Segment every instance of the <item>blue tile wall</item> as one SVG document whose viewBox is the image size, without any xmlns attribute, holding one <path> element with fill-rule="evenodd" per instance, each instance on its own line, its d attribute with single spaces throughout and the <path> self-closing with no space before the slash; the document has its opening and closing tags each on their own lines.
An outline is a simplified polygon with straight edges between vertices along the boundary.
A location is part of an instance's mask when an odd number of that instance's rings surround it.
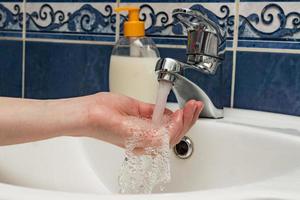
<svg viewBox="0 0 300 200">
<path fill-rule="evenodd" d="M 113 46 L 97 45 L 52 43 L 28 42 L 26 46 L 26 87 L 25 98 L 31 98 L 44 99 L 63 98 L 87 95 L 102 91 L 108 91 L 108 75 L 109 57 Z"/>
<path fill-rule="evenodd" d="M 21 97 L 22 91 L 22 42 L 18 41 L 14 41 L 2 40 L 4 41 L 0 41 L 0 96 L 15 97 Z"/>
<path fill-rule="evenodd" d="M 239 108 L 243 108 L 283 113 L 294 115 L 300 115 L 300 71 L 299 66 L 300 60 L 300 56 L 296 54 L 268 53 L 260 53 L 238 52 L 237 62 L 236 91 L 235 106 Z"/>
<path fill-rule="evenodd" d="M 250 109 L 295 115 L 300 115 L 300 87 L 299 83 L 300 79 L 300 70 L 299 66 L 300 50 L 300 26 L 299 22 L 300 18 L 300 1 L 249 1 L 243 0 L 240 4 L 239 35 L 238 40 L 235 91 L 234 102 L 234 106 L 238 108 Z"/>
<path fill-rule="evenodd" d="M 207 85 L 201 74 L 189 71 L 187 76 L 201 86 L 214 98 L 214 93 L 223 91 L 225 98 L 220 104 L 233 107 L 296 115 L 300 115 L 300 98 L 299 94 L 300 68 L 300 5 L 300 1 L 266 0 L 239 0 L 238 37 L 234 38 L 235 0 L 150 0 L 146 1 L 132 0 L 123 0 L 120 5 L 133 5 L 141 7 L 141 18 L 145 20 L 147 35 L 152 37 L 159 46 L 162 57 L 171 57 L 186 61 L 184 46 L 186 42 L 186 34 L 183 27 L 171 18 L 171 12 L 174 8 L 183 7 L 198 9 L 204 7 L 216 14 L 220 24 L 227 28 L 227 47 L 226 58 L 223 65 L 223 88 L 217 88 L 213 85 Z M 0 0 L 0 96 L 21 96 L 22 91 L 22 73 L 25 73 L 25 97 L 42 99 L 74 97 L 108 90 L 108 70 L 110 53 L 115 40 L 116 25 L 115 0 L 26 0 L 26 27 L 23 23 L 22 0 L 14 0 L 8 1 Z M 22 39 L 26 39 L 25 60 L 25 71 L 22 71 Z M 121 25 L 126 18 L 126 13 L 121 13 Z M 175 97 L 171 94 L 168 100 L 175 101 Z M 22 29 L 26 28 L 26 35 L 22 35 Z M 233 79 L 235 88 L 231 89 Z"/>
</svg>

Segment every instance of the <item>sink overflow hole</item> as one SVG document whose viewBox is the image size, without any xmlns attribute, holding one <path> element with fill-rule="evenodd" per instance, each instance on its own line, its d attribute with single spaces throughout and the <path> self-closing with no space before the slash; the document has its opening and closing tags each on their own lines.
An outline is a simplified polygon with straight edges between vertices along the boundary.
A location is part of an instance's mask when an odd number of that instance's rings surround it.
<svg viewBox="0 0 300 200">
<path fill-rule="evenodd" d="M 182 159 L 186 159 L 190 157 L 192 155 L 193 151 L 193 144 L 190 138 L 186 136 L 185 135 L 177 145 L 175 145 L 174 150 L 175 155 L 179 158 Z"/>
</svg>

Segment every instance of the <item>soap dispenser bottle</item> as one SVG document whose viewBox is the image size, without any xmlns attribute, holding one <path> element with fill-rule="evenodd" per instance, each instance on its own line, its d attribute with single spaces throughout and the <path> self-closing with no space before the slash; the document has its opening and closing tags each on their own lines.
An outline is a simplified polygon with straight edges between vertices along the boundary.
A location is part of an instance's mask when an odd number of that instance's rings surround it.
<svg viewBox="0 0 300 200">
<path fill-rule="evenodd" d="M 119 39 L 113 49 L 110 62 L 109 79 L 109 83 L 110 91 L 132 97 L 139 100 L 149 103 L 155 103 L 156 94 L 158 86 L 157 76 L 155 73 L 155 69 L 156 63 L 160 57 L 159 52 L 155 44 L 151 38 L 145 36 L 145 23 L 139 20 L 139 8 L 133 7 L 118 7 L 115 12 L 128 11 L 128 21 L 124 22 L 124 36 Z"/>
</svg>

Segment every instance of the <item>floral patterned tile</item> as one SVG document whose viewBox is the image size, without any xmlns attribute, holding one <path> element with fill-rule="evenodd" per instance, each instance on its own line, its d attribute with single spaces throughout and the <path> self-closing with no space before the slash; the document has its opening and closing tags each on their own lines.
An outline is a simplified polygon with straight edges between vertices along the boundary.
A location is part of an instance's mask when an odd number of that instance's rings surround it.
<svg viewBox="0 0 300 200">
<path fill-rule="evenodd" d="M 47 3 L 36 2 L 32 3 L 27 3 L 27 37 L 48 38 L 91 40 L 100 40 L 113 41 L 116 29 L 116 14 L 113 10 L 116 5 L 113 3 L 100 2 L 86 3 L 81 2 L 71 3 L 59 2 L 61 3 L 49 2 Z M 171 15 L 172 10 L 179 7 L 186 7 L 196 9 L 207 9 L 216 15 L 220 25 L 228 27 L 228 37 L 232 39 L 233 33 L 233 23 L 234 3 L 204 3 L 200 4 L 191 2 L 189 3 L 179 3 L 175 4 L 171 3 L 123 3 L 120 5 L 130 5 L 139 6 L 141 10 L 140 18 L 146 22 L 146 34 L 155 37 L 165 37 L 162 39 L 156 39 L 160 42 L 171 41 L 168 43 L 175 44 L 182 43 L 182 39 L 185 38 L 185 33 L 184 29 L 181 25 L 174 21 Z M 121 15 L 121 23 L 123 23 L 127 17 L 127 14 L 123 13 Z"/>
<path fill-rule="evenodd" d="M 227 26 L 228 30 L 228 37 L 233 37 L 234 8 L 234 3 L 207 3 L 209 2 L 203 3 L 192 2 L 190 3 L 185 3 L 178 1 L 180 2 L 175 4 L 173 3 L 154 3 L 150 4 L 144 3 L 122 3 L 121 6 L 139 6 L 141 9 L 141 18 L 146 21 L 146 26 L 148 34 L 156 36 L 184 36 L 185 34 L 183 27 L 172 19 L 172 11 L 177 8 L 190 8 L 196 10 L 201 10 L 205 9 L 212 14 L 216 15 L 219 24 L 223 26 Z"/>
<path fill-rule="evenodd" d="M 4 3 L 0 3 L 0 36 L 20 37 L 22 36 L 23 18 L 22 3 L 20 2 L 2 2 Z"/>
<path fill-rule="evenodd" d="M 246 47 L 260 47 L 283 48 L 296 48 L 300 49 L 300 45 L 296 43 L 298 43 L 300 39 L 300 2 L 291 1 L 271 2 L 273 1 L 245 2 L 245 1 L 240 3 L 240 8 L 239 12 L 240 16 L 239 31 L 239 46 Z"/>
<path fill-rule="evenodd" d="M 77 3 L 68 3 L 64 2 L 56 3 L 43 3 L 40 2 L 36 3 L 27 3 L 27 37 L 42 38 L 74 39 L 86 39 L 86 38 L 94 40 L 101 39 L 114 41 L 115 23 L 115 14 L 113 10 L 115 6 L 114 3 L 85 3 L 81 2 Z"/>
</svg>

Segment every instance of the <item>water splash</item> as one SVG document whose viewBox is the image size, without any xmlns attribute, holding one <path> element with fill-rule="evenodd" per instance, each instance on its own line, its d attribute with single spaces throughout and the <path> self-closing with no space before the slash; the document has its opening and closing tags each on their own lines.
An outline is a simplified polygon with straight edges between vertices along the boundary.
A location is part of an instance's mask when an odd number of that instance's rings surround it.
<svg viewBox="0 0 300 200">
<path fill-rule="evenodd" d="M 119 178 L 120 193 L 134 194 L 151 193 L 154 187 L 161 184 L 164 184 L 170 181 L 169 147 L 169 135 L 166 127 L 162 126 L 158 128 L 152 124 L 150 120 L 133 118 L 129 121 L 127 125 L 131 130 L 132 136 L 128 138 L 125 144 L 125 156 L 126 156 L 121 168 L 121 172 Z"/>
<path fill-rule="evenodd" d="M 164 184 L 169 182 L 171 178 L 170 171 L 170 160 L 169 139 L 170 141 L 168 130 L 172 125 L 169 117 L 163 115 L 165 108 L 168 95 L 172 85 L 169 83 L 161 81 L 158 92 L 156 104 L 152 120 L 135 118 L 128 120 L 126 126 L 130 128 L 131 136 L 126 140 L 125 147 L 125 159 L 122 165 L 119 178 L 120 193 L 133 194 L 150 194 L 154 188 L 159 185 L 162 190 Z"/>
</svg>

